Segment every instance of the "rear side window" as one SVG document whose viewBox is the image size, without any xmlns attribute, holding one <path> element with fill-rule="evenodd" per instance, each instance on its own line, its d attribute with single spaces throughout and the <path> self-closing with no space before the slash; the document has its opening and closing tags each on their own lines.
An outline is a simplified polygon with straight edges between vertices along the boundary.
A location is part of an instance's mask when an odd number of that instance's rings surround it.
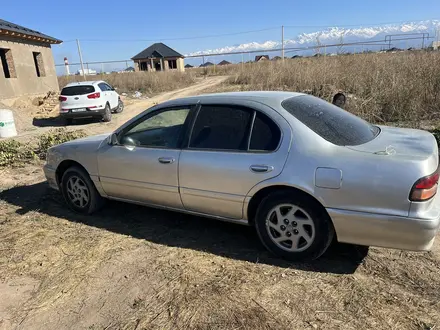
<svg viewBox="0 0 440 330">
<path fill-rule="evenodd" d="M 239 107 L 227 106 L 202 106 L 199 112 L 192 131 L 189 148 L 205 149 L 232 150 L 247 150 L 248 138 L 253 115 L 253 110 Z"/>
<path fill-rule="evenodd" d="M 282 102 L 282 107 L 317 134 L 328 141 L 336 145 L 343 146 L 352 146 L 366 143 L 374 139 L 380 132 L 379 128 L 348 112 L 321 99 L 308 95 L 288 98 Z"/>
<path fill-rule="evenodd" d="M 254 151 L 274 151 L 277 147 L 280 141 L 281 136 L 281 132 L 278 126 L 268 117 L 260 112 L 256 112 L 256 115 L 252 131 L 251 139 L 250 143 L 249 150 Z"/>
<path fill-rule="evenodd" d="M 62 89 L 61 94 L 62 95 L 66 96 L 83 95 L 95 92 L 95 90 L 94 86 L 90 85 L 80 85 L 76 86 L 66 87 Z"/>
<path fill-rule="evenodd" d="M 98 84 L 98 85 L 101 90 L 101 91 L 105 91 L 110 90 L 106 84 L 102 83 Z"/>
</svg>

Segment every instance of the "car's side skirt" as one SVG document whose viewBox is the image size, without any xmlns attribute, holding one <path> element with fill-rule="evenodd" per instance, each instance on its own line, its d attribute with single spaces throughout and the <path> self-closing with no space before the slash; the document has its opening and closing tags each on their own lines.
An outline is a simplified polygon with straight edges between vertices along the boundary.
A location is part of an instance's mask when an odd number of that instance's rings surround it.
<svg viewBox="0 0 440 330">
<path fill-rule="evenodd" d="M 191 211 L 184 209 L 176 208 L 154 204 L 124 199 L 123 198 L 109 197 L 109 199 L 134 204 L 141 205 L 154 208 L 167 210 L 170 211 L 184 213 L 196 216 L 204 217 L 222 221 L 227 222 L 234 223 L 242 225 L 249 225 L 248 220 L 242 219 L 235 219 L 224 217 L 213 215 L 197 212 Z"/>
</svg>

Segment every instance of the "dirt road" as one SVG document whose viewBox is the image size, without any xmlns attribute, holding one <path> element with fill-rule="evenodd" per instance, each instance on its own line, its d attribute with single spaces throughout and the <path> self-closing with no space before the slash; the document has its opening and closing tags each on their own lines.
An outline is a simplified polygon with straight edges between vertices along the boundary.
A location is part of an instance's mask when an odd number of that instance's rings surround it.
<svg viewBox="0 0 440 330">
<path fill-rule="evenodd" d="M 291 264 L 273 257 L 262 248 L 253 230 L 249 228 L 181 214 L 114 202 L 109 202 L 104 210 L 93 216 L 81 216 L 68 210 L 59 194 L 49 189 L 39 165 L 30 164 L 20 168 L 0 170 L 0 329 L 265 329 L 432 329 L 440 327 L 440 236 L 431 252 L 419 253 L 336 244 L 319 260 L 313 263 Z M 154 102 L 203 91 L 207 84 L 218 84 L 223 78 L 211 78 L 197 85 L 134 104 L 109 124 L 80 125 L 90 133 L 110 131 Z"/>
<path fill-rule="evenodd" d="M 78 120 L 72 125 L 68 126 L 68 130 L 83 129 L 89 135 L 110 132 L 141 112 L 158 103 L 177 98 L 196 95 L 201 93 L 205 90 L 211 90 L 226 80 L 227 76 L 218 76 L 212 77 L 202 78 L 195 84 L 182 89 L 166 92 L 147 99 L 127 99 L 125 108 L 123 112 L 119 114 L 113 114 L 111 122 L 105 123 L 94 120 Z M 17 139 L 22 142 L 55 128 L 60 127 L 64 127 L 64 125 L 57 117 L 44 119 L 35 119 L 25 113 L 16 112 L 16 120 L 20 121 L 22 131 Z"/>
</svg>

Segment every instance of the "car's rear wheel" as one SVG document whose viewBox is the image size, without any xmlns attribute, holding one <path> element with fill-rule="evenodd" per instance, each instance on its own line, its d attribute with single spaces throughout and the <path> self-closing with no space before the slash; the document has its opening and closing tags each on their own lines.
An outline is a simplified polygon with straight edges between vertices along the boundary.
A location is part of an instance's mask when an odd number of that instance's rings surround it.
<svg viewBox="0 0 440 330">
<path fill-rule="evenodd" d="M 124 109 L 124 105 L 121 99 L 119 99 L 118 104 L 118 106 L 116 110 L 115 109 L 115 113 L 121 113 L 123 110 Z"/>
<path fill-rule="evenodd" d="M 112 115 L 110 107 L 108 103 L 107 103 L 105 107 L 103 118 L 103 121 L 106 122 L 110 122 L 112 118 Z"/>
<path fill-rule="evenodd" d="M 331 221 L 324 208 L 311 198 L 306 197 L 302 194 L 293 194 L 290 192 L 280 192 L 271 194 L 262 201 L 256 215 L 255 224 L 257 232 L 264 246 L 273 253 L 286 259 L 293 261 L 313 260 L 319 257 L 326 251 L 334 236 L 334 229 Z"/>
<path fill-rule="evenodd" d="M 66 170 L 62 177 L 61 184 L 61 190 L 66 202 L 73 211 L 85 214 L 90 214 L 98 210 L 103 205 L 103 199 L 99 194 L 89 176 L 81 167 L 73 166 Z"/>
</svg>

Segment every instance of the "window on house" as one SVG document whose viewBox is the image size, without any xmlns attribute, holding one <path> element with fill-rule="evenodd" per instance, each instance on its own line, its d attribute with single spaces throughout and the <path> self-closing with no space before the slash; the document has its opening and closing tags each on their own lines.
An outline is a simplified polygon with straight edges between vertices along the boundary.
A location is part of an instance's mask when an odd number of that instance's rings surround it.
<svg viewBox="0 0 440 330">
<path fill-rule="evenodd" d="M 140 62 L 140 71 L 148 71 L 147 62 Z"/>
<path fill-rule="evenodd" d="M 177 61 L 175 60 L 168 60 L 168 63 L 169 69 L 177 69 Z"/>
<path fill-rule="evenodd" d="M 37 77 L 44 77 L 45 75 L 45 73 L 43 61 L 42 54 L 38 52 L 33 52 L 34 63 L 35 65 Z"/>
<path fill-rule="evenodd" d="M 16 75 L 15 68 L 12 56 L 12 53 L 10 49 L 4 49 L 0 48 L 0 56 L 1 64 L 5 78 L 16 78 Z"/>
</svg>

